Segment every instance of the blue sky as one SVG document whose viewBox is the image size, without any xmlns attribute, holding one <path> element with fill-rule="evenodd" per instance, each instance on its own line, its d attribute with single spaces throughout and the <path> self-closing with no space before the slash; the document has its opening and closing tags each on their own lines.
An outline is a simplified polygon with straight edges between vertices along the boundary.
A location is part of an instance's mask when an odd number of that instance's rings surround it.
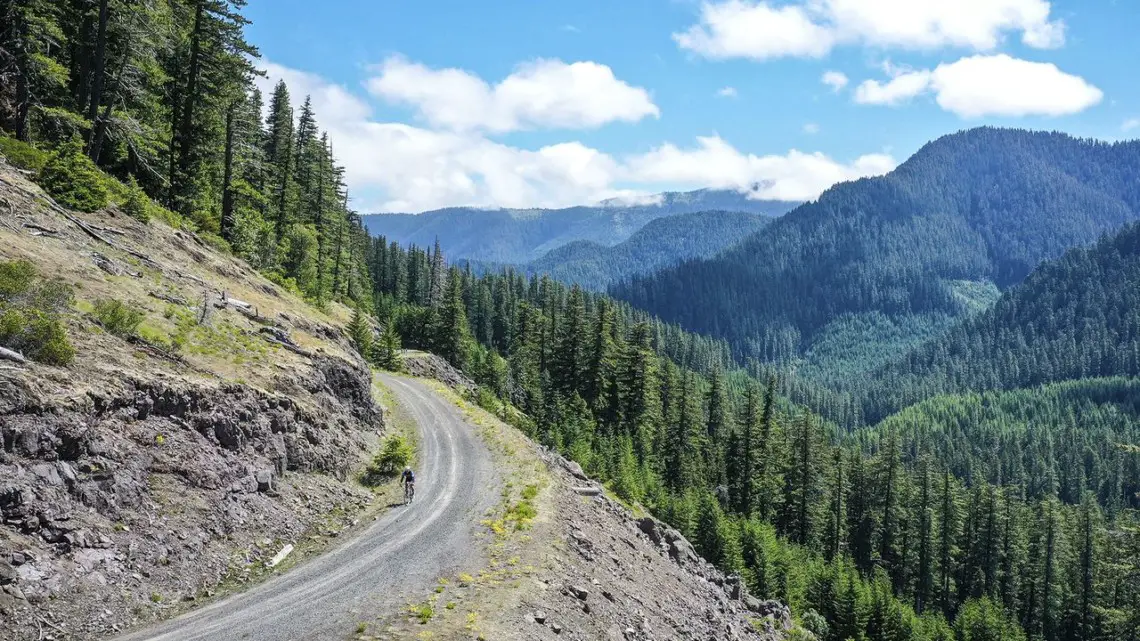
<svg viewBox="0 0 1140 641">
<path fill-rule="evenodd" d="M 887 171 L 931 139 L 962 128 L 986 124 L 1062 130 L 1076 135 L 1113 140 L 1140 135 L 1140 82 L 1134 62 L 1140 59 L 1140 7 L 1131 0 L 794 0 L 620 0 L 458 2 L 454 0 L 325 0 L 315 13 L 312 1 L 250 0 L 248 38 L 260 48 L 269 76 L 263 86 L 283 77 L 298 100 L 312 92 L 321 124 L 330 131 L 361 210 L 417 211 L 442 206 L 561 206 L 620 196 L 636 199 L 663 189 L 760 185 L 759 196 L 811 199 L 834 181 Z M 821 81 L 826 74 L 847 79 L 842 86 Z"/>
</svg>

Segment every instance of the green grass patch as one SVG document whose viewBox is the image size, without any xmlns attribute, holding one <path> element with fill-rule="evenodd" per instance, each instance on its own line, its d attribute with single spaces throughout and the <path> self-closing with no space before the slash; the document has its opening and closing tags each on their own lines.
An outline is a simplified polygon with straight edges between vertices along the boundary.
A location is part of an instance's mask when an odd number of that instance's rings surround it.
<svg viewBox="0 0 1140 641">
<path fill-rule="evenodd" d="M 139 308 L 116 299 L 100 299 L 95 302 L 93 312 L 94 317 L 100 325 L 110 333 L 121 338 L 129 338 L 137 335 L 141 324 L 145 318 L 145 312 Z"/>
</svg>

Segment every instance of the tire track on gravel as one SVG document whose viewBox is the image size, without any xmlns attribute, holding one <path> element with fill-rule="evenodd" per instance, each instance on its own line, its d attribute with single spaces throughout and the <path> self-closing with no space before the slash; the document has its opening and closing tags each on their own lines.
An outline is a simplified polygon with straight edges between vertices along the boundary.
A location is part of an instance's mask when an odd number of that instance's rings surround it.
<svg viewBox="0 0 1140 641">
<path fill-rule="evenodd" d="M 208 640 L 291 641 L 347 638 L 358 621 L 368 621 L 428 595 L 438 577 L 478 566 L 482 554 L 473 533 L 484 512 L 495 504 L 501 479 L 495 474 L 490 453 L 459 410 L 419 381 L 388 375 L 378 375 L 419 425 L 421 461 L 417 474 L 416 499 L 408 506 L 395 507 L 362 531 L 335 548 L 257 586 L 171 620 L 115 639 L 119 641 L 204 641 Z"/>
</svg>

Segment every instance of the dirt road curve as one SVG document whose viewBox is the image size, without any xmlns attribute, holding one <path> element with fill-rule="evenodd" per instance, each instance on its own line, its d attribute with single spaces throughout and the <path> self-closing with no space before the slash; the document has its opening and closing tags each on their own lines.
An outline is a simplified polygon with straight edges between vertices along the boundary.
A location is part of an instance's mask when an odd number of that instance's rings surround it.
<svg viewBox="0 0 1140 641">
<path fill-rule="evenodd" d="M 338 547 L 256 587 L 161 624 L 121 637 L 115 641 L 303 641 L 349 638 L 358 622 L 372 620 L 381 612 L 391 612 L 429 594 L 438 577 L 474 568 L 479 555 L 473 532 L 484 512 L 496 502 L 499 484 L 487 449 L 458 409 L 416 380 L 385 376 L 383 380 L 418 423 L 422 434 L 415 501 L 409 506 L 395 507 L 365 530 Z"/>
</svg>

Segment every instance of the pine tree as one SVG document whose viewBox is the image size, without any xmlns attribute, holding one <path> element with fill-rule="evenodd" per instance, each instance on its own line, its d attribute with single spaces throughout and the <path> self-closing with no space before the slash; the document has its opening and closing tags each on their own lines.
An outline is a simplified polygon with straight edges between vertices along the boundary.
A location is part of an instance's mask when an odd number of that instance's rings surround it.
<svg viewBox="0 0 1140 641">
<path fill-rule="evenodd" d="M 725 480 L 724 475 L 724 458 L 723 454 L 724 440 L 732 429 L 727 397 L 722 375 L 719 370 L 714 370 L 710 378 L 707 400 L 708 418 L 705 433 L 705 453 L 703 462 L 707 481 L 714 486 L 722 484 Z"/>
<path fill-rule="evenodd" d="M 354 310 L 352 319 L 348 326 L 346 326 L 346 330 L 353 345 L 359 353 L 367 358 L 371 356 L 372 352 L 372 331 L 364 315 L 359 308 Z"/>
<path fill-rule="evenodd" d="M 404 369 L 400 358 L 401 344 L 399 335 L 393 323 L 387 322 L 378 340 L 373 343 L 371 359 L 376 366 L 384 370 L 398 372 Z"/>
<path fill-rule="evenodd" d="M 439 312 L 437 325 L 435 330 L 434 347 L 439 354 L 455 367 L 463 369 L 466 364 L 469 346 L 471 341 L 465 306 L 463 302 L 461 283 L 458 278 L 450 278 L 444 304 Z"/>
<path fill-rule="evenodd" d="M 575 285 L 571 290 L 556 341 L 557 345 L 551 359 L 551 374 L 556 389 L 565 396 L 587 393 L 586 377 L 587 361 L 585 353 L 587 334 L 586 315 L 582 289 Z"/>
</svg>

